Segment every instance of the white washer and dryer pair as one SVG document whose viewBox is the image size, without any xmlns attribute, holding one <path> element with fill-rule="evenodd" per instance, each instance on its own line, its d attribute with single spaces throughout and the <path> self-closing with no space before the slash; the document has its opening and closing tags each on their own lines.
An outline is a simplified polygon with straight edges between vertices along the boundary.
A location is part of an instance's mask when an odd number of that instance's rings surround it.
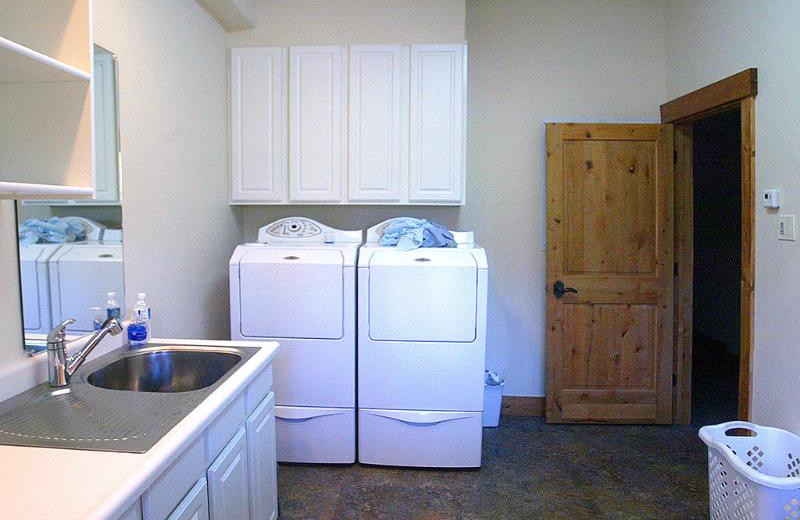
<svg viewBox="0 0 800 520">
<path fill-rule="evenodd" d="M 84 229 L 86 237 L 84 241 L 59 244 L 36 244 L 20 247 L 20 269 L 23 303 L 23 318 L 26 334 L 47 334 L 53 326 L 69 318 L 76 318 L 76 322 L 67 331 L 73 333 L 92 332 L 94 316 L 90 307 L 105 305 L 107 293 L 114 290 L 120 297 L 124 292 L 123 269 L 122 230 L 108 229 L 84 217 L 70 216 L 63 219 Z"/>
<path fill-rule="evenodd" d="M 306 218 L 291 217 L 261 227 L 257 243 L 238 246 L 230 261 L 231 316 L 232 339 L 275 339 L 281 343 L 274 365 L 275 373 L 277 456 L 281 462 L 346 463 L 358 462 L 380 465 L 430 467 L 480 467 L 486 322 L 487 264 L 485 251 L 474 243 L 473 233 L 454 233 L 458 247 L 402 251 L 378 245 L 389 219 L 367 230 L 367 243 L 362 246 L 362 232 L 337 230 Z"/>
</svg>

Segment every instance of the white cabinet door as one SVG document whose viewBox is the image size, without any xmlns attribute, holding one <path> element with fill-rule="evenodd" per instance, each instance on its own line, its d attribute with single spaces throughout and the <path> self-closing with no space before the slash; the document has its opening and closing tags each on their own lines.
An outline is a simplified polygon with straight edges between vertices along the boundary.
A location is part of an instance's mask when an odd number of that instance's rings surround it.
<svg viewBox="0 0 800 520">
<path fill-rule="evenodd" d="M 274 393 L 271 392 L 256 409 L 246 421 L 246 431 L 249 477 L 250 520 L 275 520 L 278 515 L 277 486 L 277 474 L 275 424 Z"/>
<path fill-rule="evenodd" d="M 465 46 L 458 44 L 437 45 L 411 45 L 410 55 L 410 181 L 409 202 L 454 203 L 464 203 L 465 153 Z"/>
<path fill-rule="evenodd" d="M 117 520 L 142 520 L 143 516 L 142 513 L 141 500 L 137 499 L 122 515 L 117 518 Z"/>
<path fill-rule="evenodd" d="M 408 136 L 407 131 L 408 63 L 408 50 L 400 45 L 364 45 L 350 47 L 349 60 L 349 123 L 348 198 L 350 202 L 400 202 L 403 180 L 407 175 Z"/>
<path fill-rule="evenodd" d="M 119 202 L 118 147 L 117 117 L 116 106 L 116 80 L 115 63 L 113 55 L 109 51 L 102 52 L 95 46 L 94 63 L 94 108 L 95 156 L 95 199 L 87 202 L 101 202 L 114 203 Z"/>
<path fill-rule="evenodd" d="M 290 180 L 290 200 L 296 202 L 340 202 L 342 197 L 341 187 L 345 169 L 346 132 L 345 103 L 346 93 L 344 68 L 345 70 L 346 48 L 341 46 L 300 46 L 290 48 L 290 158 L 289 162 Z"/>
<path fill-rule="evenodd" d="M 206 478 L 202 478 L 194 486 L 170 515 L 166 520 L 209 520 L 209 507 Z"/>
<path fill-rule="evenodd" d="M 245 428 L 242 427 L 224 449 L 211 466 L 207 472 L 209 505 L 210 517 L 215 520 L 249 520 L 248 479 Z"/>
<path fill-rule="evenodd" d="M 286 106 L 286 50 L 281 48 L 234 48 L 231 52 L 231 203 L 266 202 L 286 202 L 287 150 Z"/>
</svg>

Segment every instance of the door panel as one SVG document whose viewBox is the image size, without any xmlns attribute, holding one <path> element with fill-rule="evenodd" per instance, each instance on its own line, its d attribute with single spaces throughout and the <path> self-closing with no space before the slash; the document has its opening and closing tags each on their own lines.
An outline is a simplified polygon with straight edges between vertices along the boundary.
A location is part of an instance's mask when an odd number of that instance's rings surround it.
<svg viewBox="0 0 800 520">
<path fill-rule="evenodd" d="M 547 128 L 547 202 L 548 263 L 547 418 L 549 422 L 614 422 L 665 423 L 671 420 L 673 211 L 672 130 L 670 125 L 598 124 L 550 124 Z M 560 297 L 553 290 L 556 280 L 575 290 Z"/>
<path fill-rule="evenodd" d="M 290 46 L 290 68 L 289 113 L 290 129 L 289 181 L 290 200 L 294 202 L 340 202 L 342 178 L 346 169 L 346 122 L 345 111 L 347 94 L 345 69 L 346 65 L 346 48 L 339 46 Z"/>
</svg>

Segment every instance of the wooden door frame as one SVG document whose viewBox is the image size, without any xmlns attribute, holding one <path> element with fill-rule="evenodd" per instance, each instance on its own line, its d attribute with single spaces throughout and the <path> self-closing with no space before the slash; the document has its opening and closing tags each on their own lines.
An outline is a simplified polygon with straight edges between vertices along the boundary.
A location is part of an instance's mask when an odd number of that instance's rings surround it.
<svg viewBox="0 0 800 520">
<path fill-rule="evenodd" d="M 752 364 L 754 345 L 753 325 L 754 319 L 755 229 L 755 100 L 757 93 L 757 69 L 751 68 L 661 105 L 661 121 L 674 124 L 675 170 L 675 285 L 674 302 L 673 423 L 689 424 L 691 417 L 693 246 L 693 194 L 692 123 L 700 119 L 738 107 L 741 115 L 741 187 L 742 191 L 741 224 L 741 283 L 739 389 L 738 415 L 740 419 L 749 420 L 751 413 Z"/>
</svg>

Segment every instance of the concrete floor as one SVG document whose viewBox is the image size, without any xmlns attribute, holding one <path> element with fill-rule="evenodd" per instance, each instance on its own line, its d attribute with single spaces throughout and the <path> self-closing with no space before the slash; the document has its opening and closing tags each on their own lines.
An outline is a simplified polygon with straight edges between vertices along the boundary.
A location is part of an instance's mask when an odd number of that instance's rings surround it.
<svg viewBox="0 0 800 520">
<path fill-rule="evenodd" d="M 694 520 L 708 517 L 706 451 L 694 428 L 683 426 L 624 426 L 546 425 L 540 418 L 503 417 L 499 429 L 484 429 L 483 465 L 480 470 L 429 471 L 358 466 L 336 467 L 281 465 L 279 469 L 279 494 L 282 519 L 390 519 L 394 520 L 487 519 L 570 519 L 625 519 Z"/>
</svg>

